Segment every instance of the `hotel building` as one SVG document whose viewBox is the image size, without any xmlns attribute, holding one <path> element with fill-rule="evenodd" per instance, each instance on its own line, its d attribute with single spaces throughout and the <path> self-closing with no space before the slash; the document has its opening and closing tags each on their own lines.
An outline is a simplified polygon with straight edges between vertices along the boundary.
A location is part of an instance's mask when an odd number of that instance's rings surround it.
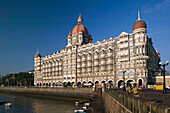
<svg viewBox="0 0 170 113">
<path fill-rule="evenodd" d="M 68 43 L 65 48 L 60 51 L 61 52 L 54 53 L 50 55 L 42 57 L 38 51 L 34 57 L 34 86 L 54 86 L 65 83 L 69 85 L 73 83 L 81 84 L 84 83 L 103 83 L 112 85 L 115 87 L 120 87 L 123 81 L 126 83 L 134 82 L 144 86 L 148 83 L 152 81 L 152 76 L 154 71 L 159 70 L 160 54 L 154 49 L 152 39 L 148 37 L 147 32 L 147 26 L 145 22 L 140 19 L 140 15 L 138 11 L 138 20 L 134 23 L 133 28 L 133 32 L 131 33 L 122 32 L 118 37 L 107 39 L 109 40 L 104 40 L 100 42 L 92 43 L 93 38 L 87 29 L 82 23 L 83 21 L 81 16 L 78 17 L 78 24 L 73 28 L 72 33 L 69 33 L 67 39 Z M 126 69 L 126 71 L 123 75 L 123 73 Z"/>
</svg>

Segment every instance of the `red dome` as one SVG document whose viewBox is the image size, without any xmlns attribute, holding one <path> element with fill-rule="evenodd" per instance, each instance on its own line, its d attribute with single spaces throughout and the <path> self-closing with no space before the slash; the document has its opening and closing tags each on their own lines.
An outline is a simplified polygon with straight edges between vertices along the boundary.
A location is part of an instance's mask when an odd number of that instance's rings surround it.
<svg viewBox="0 0 170 113">
<path fill-rule="evenodd" d="M 142 20 L 137 20 L 133 26 L 133 31 L 139 28 L 146 28 L 146 23 Z"/>
<path fill-rule="evenodd" d="M 84 32 L 85 34 L 89 34 L 87 28 L 83 25 L 80 23 L 74 27 L 72 31 L 72 34 L 75 34 L 80 32 Z"/>
<path fill-rule="evenodd" d="M 70 32 L 68 35 L 68 37 L 71 37 L 72 36 Z"/>
<path fill-rule="evenodd" d="M 37 52 L 34 56 L 34 58 L 36 58 L 40 57 L 41 59 L 41 55 L 38 53 Z"/>
<path fill-rule="evenodd" d="M 160 53 L 158 52 L 156 52 L 159 57 L 160 55 Z"/>
</svg>

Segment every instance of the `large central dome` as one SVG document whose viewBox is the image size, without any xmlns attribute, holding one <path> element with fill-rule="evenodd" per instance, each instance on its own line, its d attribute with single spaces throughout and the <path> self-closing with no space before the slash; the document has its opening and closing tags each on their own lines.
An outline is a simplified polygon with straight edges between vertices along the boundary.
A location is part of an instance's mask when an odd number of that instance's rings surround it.
<svg viewBox="0 0 170 113">
<path fill-rule="evenodd" d="M 83 21 L 81 16 L 79 16 L 78 21 L 78 25 L 75 26 L 72 31 L 72 35 L 77 33 L 82 32 L 86 34 L 89 34 L 87 28 L 82 24 L 82 20 Z"/>
</svg>

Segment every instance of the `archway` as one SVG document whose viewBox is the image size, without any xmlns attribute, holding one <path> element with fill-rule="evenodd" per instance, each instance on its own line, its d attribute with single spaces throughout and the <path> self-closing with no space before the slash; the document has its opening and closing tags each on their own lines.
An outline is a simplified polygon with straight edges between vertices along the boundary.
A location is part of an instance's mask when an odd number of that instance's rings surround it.
<svg viewBox="0 0 170 113">
<path fill-rule="evenodd" d="M 39 83 L 37 83 L 37 86 L 39 86 Z"/>
<path fill-rule="evenodd" d="M 40 88 L 42 86 L 41 82 L 40 84 Z"/>
<path fill-rule="evenodd" d="M 63 84 L 64 87 L 67 87 L 67 83 L 65 81 Z"/>
<path fill-rule="evenodd" d="M 139 79 L 138 82 L 138 86 L 141 87 L 142 85 L 142 79 Z"/>
<path fill-rule="evenodd" d="M 108 87 L 110 88 L 114 86 L 113 80 L 109 80 L 108 83 Z"/>
<path fill-rule="evenodd" d="M 49 83 L 49 86 L 51 86 L 51 83 Z"/>
<path fill-rule="evenodd" d="M 54 88 L 55 84 L 55 83 L 53 83 L 52 85 Z"/>
<path fill-rule="evenodd" d="M 48 85 L 48 83 L 46 83 L 46 88 Z"/>
<path fill-rule="evenodd" d="M 106 84 L 106 82 L 104 80 L 101 82 L 101 84 L 104 88 Z"/>
<path fill-rule="evenodd" d="M 79 87 L 81 87 L 81 82 L 78 82 L 77 85 Z"/>
<path fill-rule="evenodd" d="M 118 88 L 122 88 L 123 86 L 124 81 L 123 80 L 119 80 L 118 83 Z"/>
<path fill-rule="evenodd" d="M 91 81 L 87 82 L 92 84 L 92 87 L 94 85 Z"/>
<path fill-rule="evenodd" d="M 43 83 L 43 86 L 45 86 L 45 83 Z"/>
<path fill-rule="evenodd" d="M 87 82 L 83 81 L 83 84 Z"/>
<path fill-rule="evenodd" d="M 69 82 L 66 84 L 69 86 L 71 86 L 71 83 Z"/>
</svg>

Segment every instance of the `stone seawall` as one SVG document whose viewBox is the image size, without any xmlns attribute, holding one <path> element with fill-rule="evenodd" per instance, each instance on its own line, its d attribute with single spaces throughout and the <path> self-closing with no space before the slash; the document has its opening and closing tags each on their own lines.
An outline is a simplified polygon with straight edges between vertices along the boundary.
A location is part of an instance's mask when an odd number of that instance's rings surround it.
<svg viewBox="0 0 170 113">
<path fill-rule="evenodd" d="M 104 105 L 104 109 L 105 113 L 133 113 L 131 111 L 126 108 L 115 99 L 105 92 L 103 92 L 102 95 L 102 97 Z"/>
<path fill-rule="evenodd" d="M 65 98 L 80 99 L 85 100 L 90 99 L 90 97 L 92 94 L 93 93 L 92 88 L 27 88 L 11 87 L 0 87 L 0 93 L 11 93 L 21 95 L 36 96 L 53 97 L 60 98 L 64 97 Z"/>
<path fill-rule="evenodd" d="M 115 90 L 111 91 L 109 90 L 105 90 L 102 96 L 103 96 L 104 104 L 105 109 L 106 113 L 127 113 L 131 112 L 136 113 L 170 113 L 170 107 L 154 102 L 150 101 L 148 101 L 128 95 L 124 93 L 119 92 Z"/>
</svg>

